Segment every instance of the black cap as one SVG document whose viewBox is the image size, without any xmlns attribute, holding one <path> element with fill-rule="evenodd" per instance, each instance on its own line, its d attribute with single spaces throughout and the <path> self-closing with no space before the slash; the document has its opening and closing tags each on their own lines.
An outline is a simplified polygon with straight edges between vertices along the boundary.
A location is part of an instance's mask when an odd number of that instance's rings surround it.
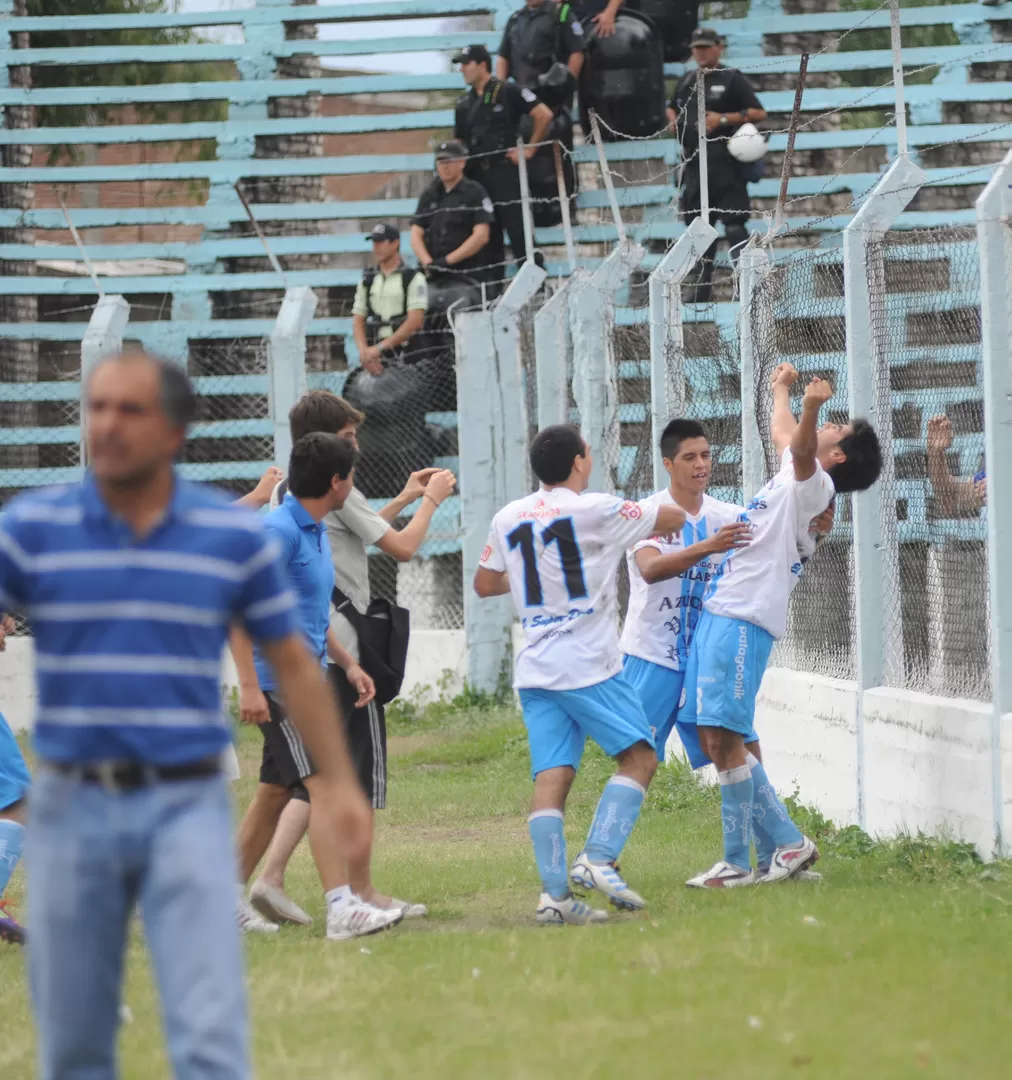
<svg viewBox="0 0 1012 1080">
<path fill-rule="evenodd" d="M 454 160 L 463 159 L 468 156 L 466 148 L 463 143 L 457 140 L 452 140 L 442 143 L 437 146 L 435 150 L 435 159 L 437 162 L 441 160 Z"/>
<path fill-rule="evenodd" d="M 690 47 L 701 46 L 719 46 L 723 45 L 723 40 L 717 31 L 711 28 L 698 28 L 693 32 L 690 42 Z"/>
<path fill-rule="evenodd" d="M 372 229 L 369 235 L 371 241 L 399 241 L 400 237 L 400 232 L 396 227 L 388 223 L 377 223 Z"/>
<path fill-rule="evenodd" d="M 492 66 L 492 62 L 491 57 L 487 49 L 482 44 L 472 44 L 464 47 L 456 54 L 452 58 L 452 62 L 457 63 L 477 62 L 486 64 L 491 72 Z"/>
</svg>

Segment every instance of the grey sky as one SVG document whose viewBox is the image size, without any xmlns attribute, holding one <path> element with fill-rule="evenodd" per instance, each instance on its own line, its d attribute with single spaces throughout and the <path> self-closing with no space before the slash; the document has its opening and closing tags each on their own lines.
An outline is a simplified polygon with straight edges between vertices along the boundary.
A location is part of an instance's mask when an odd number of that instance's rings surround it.
<svg viewBox="0 0 1012 1080">
<path fill-rule="evenodd" d="M 414 19 L 410 20 L 332 24 L 321 24 L 319 30 L 321 39 L 340 37 L 345 40 L 386 38 L 399 39 L 416 36 L 423 39 L 447 30 L 447 21 L 442 19 Z M 330 67 L 350 67 L 360 70 L 383 72 L 394 71 L 413 74 L 439 73 L 448 70 L 449 64 L 446 54 L 435 52 L 378 54 L 344 57 L 322 58 L 323 65 Z M 183 11 L 210 11 L 243 9 L 255 6 L 253 0 L 178 0 Z M 219 32 L 208 32 L 223 40 L 243 40 L 238 29 L 224 28 Z M 364 5 L 382 0 L 357 0 L 357 4 Z"/>
</svg>

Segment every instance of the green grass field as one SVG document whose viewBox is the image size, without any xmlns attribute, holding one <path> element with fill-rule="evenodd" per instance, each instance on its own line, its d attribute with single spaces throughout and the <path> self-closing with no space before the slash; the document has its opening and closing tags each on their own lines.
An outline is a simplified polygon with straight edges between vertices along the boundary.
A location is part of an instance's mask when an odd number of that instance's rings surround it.
<svg viewBox="0 0 1012 1080">
<path fill-rule="evenodd" d="M 854 829 L 837 833 L 815 814 L 805 821 L 823 840 L 823 885 L 793 883 L 721 894 L 686 890 L 683 880 L 716 860 L 719 840 L 718 796 L 681 769 L 662 768 L 622 863 L 628 879 L 651 900 L 650 915 L 619 915 L 603 928 L 539 928 L 531 921 L 538 890 L 525 824 L 529 783 L 522 725 L 510 710 L 440 710 L 391 726 L 391 808 L 380 817 L 377 884 L 430 905 L 430 917 L 377 937 L 337 945 L 322 937 L 323 902 L 307 851 L 300 847 L 288 888 L 317 918 L 317 926 L 246 941 L 258 1077 L 360 1080 L 499 1080 L 567 1075 L 766 1080 L 796 1075 L 817 1078 L 983 1080 L 1012 1076 L 1012 867 L 980 865 L 962 845 L 910 840 L 875 845 Z M 167 1076 L 155 998 L 139 933 L 131 950 L 126 998 L 134 1018 L 122 1031 L 122 1076 L 150 1080 Z M 22 953 L 10 947 L 0 952 L 0 1078 L 26 1080 L 33 1075 L 33 1046 Z M 568 830 L 571 856 L 577 851 L 610 763 L 590 753 L 573 793 Z M 259 737 L 246 732 L 241 747 L 245 773 L 253 777 Z M 236 785 L 240 807 L 251 797 L 252 778 Z"/>
</svg>

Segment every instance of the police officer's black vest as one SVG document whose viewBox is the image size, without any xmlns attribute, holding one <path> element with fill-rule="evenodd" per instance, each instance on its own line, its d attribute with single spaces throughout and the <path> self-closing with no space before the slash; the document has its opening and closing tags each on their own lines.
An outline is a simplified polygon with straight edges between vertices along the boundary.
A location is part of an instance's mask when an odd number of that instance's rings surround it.
<svg viewBox="0 0 1012 1080">
<path fill-rule="evenodd" d="M 550 53 L 543 50 L 532 56 L 523 56 L 514 45 L 511 51 L 511 73 L 516 82 L 520 85 L 536 91 L 538 87 L 538 76 L 546 73 L 555 61 L 561 59 L 564 63 L 569 57 L 560 57 L 562 46 L 561 38 L 563 25 L 570 10 L 569 3 L 558 4 L 558 16 L 552 11 L 552 21 L 554 27 Z M 507 23 L 505 33 L 510 34 L 521 13 L 517 12 L 512 15 Z M 549 7 L 553 1 L 549 0 Z"/>
<path fill-rule="evenodd" d="M 466 112 L 466 129 L 469 153 L 473 155 L 487 154 L 504 151 L 515 144 L 518 119 L 512 116 L 506 95 L 502 94 L 504 83 L 492 75 L 480 97 L 471 91 L 461 100 L 460 107 Z M 472 165 L 479 169 L 491 167 L 493 160 L 479 158 L 476 162 L 468 162 L 468 174 L 473 176 Z"/>
<path fill-rule="evenodd" d="M 383 317 L 375 311 L 372 301 L 371 288 L 379 272 L 377 267 L 368 268 L 363 277 L 362 282 L 365 292 L 367 309 L 365 330 L 367 345 L 378 345 L 380 328 L 386 325 L 390 326 L 392 332 L 397 330 L 407 316 L 407 297 L 409 285 L 418 271 L 415 267 L 402 266 L 393 272 L 400 275 L 402 284 L 402 310 L 388 319 Z"/>
</svg>

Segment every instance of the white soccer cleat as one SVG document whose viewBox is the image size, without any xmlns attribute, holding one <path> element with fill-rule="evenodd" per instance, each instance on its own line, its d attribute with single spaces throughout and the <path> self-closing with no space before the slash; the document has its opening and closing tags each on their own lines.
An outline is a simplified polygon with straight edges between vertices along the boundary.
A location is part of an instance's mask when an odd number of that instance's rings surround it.
<svg viewBox="0 0 1012 1080">
<path fill-rule="evenodd" d="M 571 893 L 563 899 L 555 899 L 544 891 L 540 896 L 535 920 L 541 925 L 585 925 L 605 923 L 608 919 L 607 911 L 595 909 L 575 898 Z"/>
<path fill-rule="evenodd" d="M 392 898 L 390 904 L 391 909 L 400 909 L 404 919 L 413 919 L 426 917 L 428 913 L 427 906 L 421 903 L 414 903 Z"/>
<path fill-rule="evenodd" d="M 791 880 L 798 882 L 821 883 L 824 879 L 823 874 L 817 871 L 803 869 L 791 876 Z M 755 870 L 757 882 L 761 883 L 765 881 L 769 871 L 769 867 Z"/>
<path fill-rule="evenodd" d="M 252 906 L 268 921 L 276 923 L 292 923 L 304 926 L 312 926 L 313 919 L 297 904 L 289 898 L 285 892 L 261 880 L 257 880 L 250 889 L 249 900 Z"/>
<path fill-rule="evenodd" d="M 602 892 L 614 907 L 625 910 L 640 910 L 646 907 L 646 901 L 628 886 L 620 875 L 617 863 L 593 863 L 586 857 L 586 853 L 581 853 L 573 863 L 570 872 L 570 878 L 573 884 L 584 889 L 596 889 Z"/>
<path fill-rule="evenodd" d="M 785 880 L 790 877 L 795 877 L 799 872 L 809 869 L 810 865 L 817 861 L 819 857 L 819 852 L 814 842 L 807 837 L 803 837 L 800 846 L 787 846 L 777 848 L 773 856 L 769 871 L 764 880 L 767 884 Z"/>
<path fill-rule="evenodd" d="M 339 907 L 331 907 L 328 913 L 326 935 L 329 940 L 339 941 L 375 934 L 391 928 L 401 922 L 404 916 L 400 908 L 380 909 L 363 901 L 357 897 L 353 898 Z"/>
<path fill-rule="evenodd" d="M 237 901 L 236 913 L 238 926 L 241 933 L 246 934 L 256 933 L 261 934 L 273 934 L 279 931 L 278 925 L 265 919 L 254 909 L 245 896 L 241 895 Z"/>
<path fill-rule="evenodd" d="M 689 879 L 686 883 L 687 887 L 717 889 L 750 886 L 756 883 L 757 879 L 755 873 L 750 869 L 746 871 L 724 861 L 719 861 L 708 871 Z"/>
</svg>

